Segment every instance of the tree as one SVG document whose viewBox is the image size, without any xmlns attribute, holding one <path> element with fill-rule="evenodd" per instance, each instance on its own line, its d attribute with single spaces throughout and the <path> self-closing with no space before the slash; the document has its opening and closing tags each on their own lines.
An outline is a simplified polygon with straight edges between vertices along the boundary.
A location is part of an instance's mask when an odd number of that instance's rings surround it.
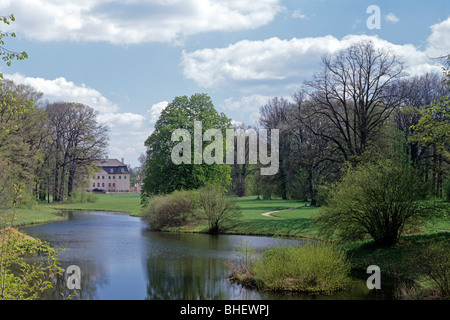
<svg viewBox="0 0 450 320">
<path fill-rule="evenodd" d="M 266 196 L 270 197 L 270 193 L 277 194 L 283 199 L 287 199 L 289 190 L 289 181 L 292 171 L 289 155 L 292 141 L 288 123 L 288 117 L 291 106 L 287 99 L 275 97 L 267 102 L 265 105 L 260 108 L 260 117 L 259 121 L 262 127 L 263 128 L 268 130 L 275 129 L 279 129 L 279 157 L 280 159 L 279 170 L 276 175 L 260 177 L 260 180 L 271 187 L 266 187 L 269 192 L 266 192 Z"/>
<path fill-rule="evenodd" d="M 226 197 L 226 195 L 215 186 L 211 185 L 207 185 L 199 190 L 199 212 L 202 217 L 205 217 L 208 223 L 210 233 L 218 233 L 225 222 L 228 222 L 240 216 L 241 212 L 236 202 L 233 198 Z"/>
<path fill-rule="evenodd" d="M 309 117 L 320 117 L 322 123 L 330 129 L 326 131 L 319 132 L 312 126 L 307 126 L 310 131 L 333 143 L 334 147 L 338 150 L 345 161 L 357 162 L 357 156 L 362 154 L 379 133 L 381 127 L 400 103 L 404 95 L 403 88 L 398 82 L 403 73 L 403 67 L 397 56 L 386 50 L 376 49 L 371 41 L 362 41 L 345 50 L 339 52 L 333 56 L 327 56 L 322 59 L 323 68 L 322 72 L 316 74 L 313 81 L 306 82 L 308 86 L 314 91 L 309 94 L 313 109 Z"/>
<path fill-rule="evenodd" d="M 244 163 L 238 163 L 237 159 L 238 155 L 238 145 L 237 142 L 234 146 L 234 156 L 235 154 L 234 164 L 231 165 L 231 184 L 232 192 L 236 195 L 240 197 L 247 196 L 249 187 L 248 186 L 248 178 L 253 174 L 255 170 L 254 165 L 250 164 L 249 161 L 245 160 Z M 250 130 L 256 130 L 251 126 L 247 125 L 240 123 L 242 124 L 234 125 L 233 128 L 235 130 L 241 130 L 245 132 L 250 132 Z M 249 159 L 250 142 L 247 139 L 246 141 L 244 153 L 244 159 Z"/>
<path fill-rule="evenodd" d="M 91 108 L 85 105 L 77 103 L 56 102 L 47 105 L 45 109 L 47 113 L 49 121 L 49 126 L 51 133 L 51 144 L 47 150 L 50 154 L 48 158 L 48 165 L 53 167 L 50 172 L 53 178 L 53 197 L 54 201 L 63 201 L 66 193 L 70 197 L 73 190 L 75 181 L 77 177 L 81 180 L 85 180 L 89 173 L 89 169 L 93 166 L 96 159 L 100 158 L 108 144 L 107 127 L 97 122 L 96 117 L 96 112 Z"/>
<path fill-rule="evenodd" d="M 330 196 L 318 220 L 323 232 L 330 236 L 334 234 L 342 240 L 364 239 L 367 235 L 371 237 L 377 245 L 382 246 L 395 244 L 400 236 L 408 230 L 420 226 L 433 217 L 444 214 L 449 211 L 445 206 L 425 199 L 427 191 L 419 177 L 411 166 L 391 157 L 362 162 L 356 166 L 349 166 L 341 181 L 334 184 L 329 192 Z"/>
<path fill-rule="evenodd" d="M 223 187 L 228 187 L 230 183 L 230 166 L 225 164 L 200 162 L 196 161 L 197 156 L 201 159 L 202 154 L 209 145 L 203 138 L 207 129 L 216 129 L 221 131 L 223 137 L 225 137 L 225 129 L 231 128 L 231 121 L 222 113 L 216 111 L 210 97 L 205 94 L 195 94 L 190 97 L 184 96 L 175 98 L 162 112 L 160 117 L 156 123 L 154 131 L 148 138 L 145 143 L 147 150 L 147 157 L 144 169 L 145 178 L 141 194 L 143 203 L 151 195 L 171 193 L 175 190 L 189 190 L 201 188 L 207 183 Z M 180 145 L 181 141 L 172 141 L 172 134 L 179 129 L 187 130 L 189 137 L 184 137 L 182 141 L 188 146 L 182 151 L 186 161 L 178 164 L 174 163 L 171 156 L 175 146 Z M 195 121 L 201 121 L 201 131 L 195 132 Z M 199 150 L 195 149 L 196 133 L 202 141 L 198 144 Z M 219 159 L 224 159 L 224 153 L 219 155 L 220 151 L 213 155 Z"/>
</svg>

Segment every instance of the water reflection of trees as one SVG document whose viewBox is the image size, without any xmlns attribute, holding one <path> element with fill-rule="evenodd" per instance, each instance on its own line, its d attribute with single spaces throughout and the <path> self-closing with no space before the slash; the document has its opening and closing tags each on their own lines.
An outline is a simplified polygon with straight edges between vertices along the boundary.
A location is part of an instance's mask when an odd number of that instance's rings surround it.
<svg viewBox="0 0 450 320">
<path fill-rule="evenodd" d="M 95 265 L 91 263 L 77 263 L 81 270 L 81 289 L 77 290 L 69 290 L 66 285 L 67 277 L 65 274 L 59 275 L 53 280 L 53 288 L 46 291 L 41 298 L 43 300 L 62 300 L 66 299 L 81 300 L 93 300 L 97 298 L 97 289 L 106 285 L 110 282 L 109 281 L 106 270 L 100 265 Z M 68 266 L 62 266 L 66 270 Z"/>
<path fill-rule="evenodd" d="M 147 259 L 146 265 L 148 278 L 147 293 L 146 299 L 155 300 L 196 300 L 200 299 L 211 300 L 225 299 L 225 293 L 222 287 L 222 283 L 224 278 L 224 270 L 223 261 L 218 259 L 214 259 L 191 257 L 181 257 L 178 259 L 173 259 L 161 256 L 152 256 Z"/>
</svg>

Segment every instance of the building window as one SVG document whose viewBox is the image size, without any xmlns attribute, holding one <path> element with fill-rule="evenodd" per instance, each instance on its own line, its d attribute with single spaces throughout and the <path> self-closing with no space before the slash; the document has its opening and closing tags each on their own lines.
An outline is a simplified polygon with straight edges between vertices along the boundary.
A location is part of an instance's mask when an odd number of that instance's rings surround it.
<svg viewBox="0 0 450 320">
<path fill-rule="evenodd" d="M 128 177 L 124 176 L 124 180 L 125 179 Z"/>
<path fill-rule="evenodd" d="M 93 187 L 95 187 L 95 183 L 93 183 Z"/>
<path fill-rule="evenodd" d="M 113 183 L 113 187 L 115 187 L 115 183 Z"/>
<path fill-rule="evenodd" d="M 100 183 L 97 183 L 97 187 L 100 187 Z"/>
<path fill-rule="evenodd" d="M 115 176 L 113 176 L 113 179 L 115 179 Z"/>
<path fill-rule="evenodd" d="M 121 179 L 121 176 L 119 176 L 119 179 Z"/>
<path fill-rule="evenodd" d="M 109 182 L 108 187 L 111 187 L 111 183 L 110 184 Z"/>
<path fill-rule="evenodd" d="M 106 178 L 104 177 L 106 176 L 102 176 L 102 179 Z"/>
<path fill-rule="evenodd" d="M 100 179 L 100 176 L 97 176 L 97 179 Z"/>
<path fill-rule="evenodd" d="M 106 184 L 102 183 L 102 187 L 106 186 L 104 185 Z"/>
<path fill-rule="evenodd" d="M 111 179 L 111 176 L 108 176 L 108 179 Z"/>
</svg>

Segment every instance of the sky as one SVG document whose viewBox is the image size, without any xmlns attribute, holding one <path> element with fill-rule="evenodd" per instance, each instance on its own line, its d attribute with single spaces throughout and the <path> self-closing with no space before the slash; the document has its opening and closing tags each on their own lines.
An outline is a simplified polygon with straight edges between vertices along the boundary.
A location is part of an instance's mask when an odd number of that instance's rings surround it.
<svg viewBox="0 0 450 320">
<path fill-rule="evenodd" d="M 145 152 L 144 142 L 152 131 L 162 109 L 176 97 L 204 93 L 210 96 L 217 111 L 225 113 L 232 121 L 257 125 L 259 109 L 274 97 L 291 98 L 321 67 L 321 57 L 344 49 L 361 40 L 372 40 L 376 47 L 390 50 L 402 59 L 409 76 L 442 71 L 438 60 L 432 58 L 450 54 L 450 0 L 415 1 L 399 0 L 308 0 L 122 0 L 0 0 L 0 16 L 14 15 L 15 23 L 0 26 L 2 32 L 15 32 L 17 38 L 6 38 L 6 48 L 19 52 L 26 51 L 29 58 L 23 61 L 15 61 L 10 67 L 0 64 L 0 73 L 17 83 L 30 85 L 44 94 L 43 99 L 50 101 L 80 102 L 93 108 L 98 112 L 98 121 L 108 126 L 110 141 L 108 152 L 110 158 L 124 159 L 132 167 L 139 166 L 138 156 Z M 374 4 L 380 11 L 370 10 Z"/>
</svg>

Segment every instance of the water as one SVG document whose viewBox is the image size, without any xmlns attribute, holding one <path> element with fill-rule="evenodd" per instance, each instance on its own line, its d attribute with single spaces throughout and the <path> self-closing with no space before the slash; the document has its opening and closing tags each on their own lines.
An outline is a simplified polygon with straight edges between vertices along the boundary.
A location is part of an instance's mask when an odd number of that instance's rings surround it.
<svg viewBox="0 0 450 320">
<path fill-rule="evenodd" d="M 141 300 L 145 299 L 158 300 L 239 300 L 318 299 L 392 299 L 392 290 L 368 290 L 365 284 L 367 275 L 355 277 L 352 286 L 349 290 L 331 295 L 303 295 L 295 294 L 287 295 L 262 292 L 244 288 L 227 280 L 229 272 L 225 264 L 227 260 L 235 258 L 235 250 L 242 241 L 248 241 L 249 245 L 258 250 L 286 243 L 297 243 L 297 240 L 283 240 L 266 237 L 227 235 L 185 234 L 152 232 L 148 231 L 145 223 L 139 217 L 132 217 L 126 214 L 106 212 L 71 212 L 67 221 L 22 228 L 25 233 L 48 242 L 54 247 L 68 249 L 58 253 L 59 262 L 64 269 L 71 265 L 79 265 L 81 272 L 81 289 L 76 299 L 107 300 Z M 65 287 L 65 281 L 61 276 L 53 290 L 46 293 L 43 299 L 62 299 L 61 292 L 66 296 L 72 292 Z"/>
</svg>

